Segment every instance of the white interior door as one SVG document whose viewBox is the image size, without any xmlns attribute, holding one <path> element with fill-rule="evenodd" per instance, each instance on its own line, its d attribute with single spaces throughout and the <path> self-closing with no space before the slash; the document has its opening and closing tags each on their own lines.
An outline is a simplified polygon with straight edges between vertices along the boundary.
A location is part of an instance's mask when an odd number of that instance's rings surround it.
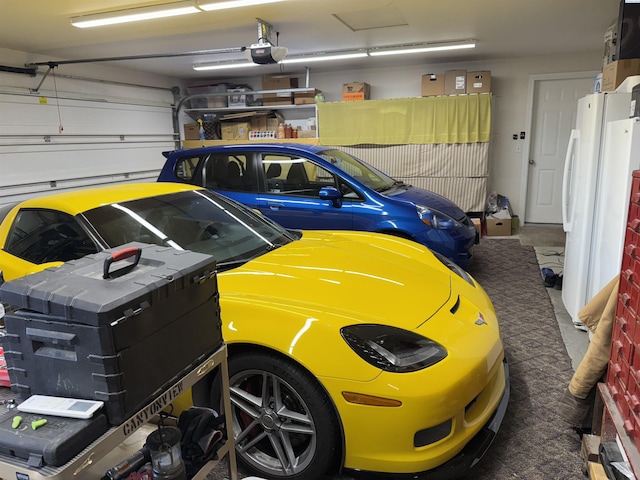
<svg viewBox="0 0 640 480">
<path fill-rule="evenodd" d="M 561 199 L 563 170 L 570 132 L 575 125 L 578 98 L 592 92 L 594 81 L 592 77 L 583 78 L 555 79 L 537 81 L 534 87 L 533 106 L 527 182 L 527 193 L 525 217 L 525 223 L 562 223 Z"/>
</svg>

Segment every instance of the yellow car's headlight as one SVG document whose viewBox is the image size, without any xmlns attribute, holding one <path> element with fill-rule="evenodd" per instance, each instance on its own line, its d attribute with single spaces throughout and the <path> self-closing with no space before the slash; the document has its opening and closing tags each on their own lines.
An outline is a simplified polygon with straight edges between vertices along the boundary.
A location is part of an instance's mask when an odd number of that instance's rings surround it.
<svg viewBox="0 0 640 480">
<path fill-rule="evenodd" d="M 447 355 L 445 348 L 431 340 L 409 331 L 394 327 L 374 324 L 364 324 L 348 326 L 341 329 L 341 335 L 350 347 L 363 359 L 370 364 L 385 371 L 400 373 L 412 372 L 426 368 L 444 359 Z"/>
<path fill-rule="evenodd" d="M 468 273 L 458 265 L 443 255 L 437 252 L 432 251 L 435 257 L 439 260 L 448 268 L 462 278 L 471 285 L 475 287 L 474 282 Z"/>
</svg>

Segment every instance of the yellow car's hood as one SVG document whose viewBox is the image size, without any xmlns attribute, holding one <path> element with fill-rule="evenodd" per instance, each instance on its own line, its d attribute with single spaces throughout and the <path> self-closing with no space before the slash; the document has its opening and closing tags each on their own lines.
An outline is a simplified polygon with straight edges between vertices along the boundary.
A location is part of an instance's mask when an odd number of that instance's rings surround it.
<svg viewBox="0 0 640 480">
<path fill-rule="evenodd" d="M 305 231 L 303 237 L 232 270 L 219 274 L 221 297 L 227 301 L 240 297 L 245 301 L 267 302 L 288 309 L 310 309 L 344 316 L 350 324 L 354 318 L 362 322 L 388 323 L 391 318 L 396 326 L 408 329 L 415 329 L 436 312 L 450 297 L 452 273 L 425 248 L 412 242 L 385 235 L 372 236 L 365 233 Z"/>
</svg>

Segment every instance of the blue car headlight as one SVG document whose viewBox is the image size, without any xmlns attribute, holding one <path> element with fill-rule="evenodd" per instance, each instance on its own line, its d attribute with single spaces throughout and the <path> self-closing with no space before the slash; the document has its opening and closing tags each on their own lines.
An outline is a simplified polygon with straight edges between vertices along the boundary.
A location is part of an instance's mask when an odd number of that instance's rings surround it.
<svg viewBox="0 0 640 480">
<path fill-rule="evenodd" d="M 447 215 L 437 210 L 424 206 L 417 205 L 416 210 L 421 221 L 432 228 L 441 229 L 453 229 L 463 227 L 458 221 Z"/>
<path fill-rule="evenodd" d="M 409 331 L 394 327 L 375 324 L 363 324 L 344 327 L 341 330 L 341 335 L 346 342 L 360 357 L 373 366 L 388 372 L 404 373 L 417 371 L 428 367 L 444 359 L 447 355 L 446 349 L 434 341 Z"/>
</svg>

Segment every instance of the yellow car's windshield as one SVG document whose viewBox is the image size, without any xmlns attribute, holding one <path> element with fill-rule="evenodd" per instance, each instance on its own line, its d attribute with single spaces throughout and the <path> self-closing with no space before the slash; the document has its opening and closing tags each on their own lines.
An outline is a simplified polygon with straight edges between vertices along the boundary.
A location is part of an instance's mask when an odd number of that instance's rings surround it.
<svg viewBox="0 0 640 480">
<path fill-rule="evenodd" d="M 194 190 L 106 205 L 87 211 L 83 215 L 107 246 L 114 247 L 133 241 L 169 246 L 177 249 L 190 250 L 214 255 L 220 268 L 229 267 L 245 262 L 263 253 L 293 240 L 292 235 L 266 218 L 214 193 L 202 190 Z"/>
</svg>

